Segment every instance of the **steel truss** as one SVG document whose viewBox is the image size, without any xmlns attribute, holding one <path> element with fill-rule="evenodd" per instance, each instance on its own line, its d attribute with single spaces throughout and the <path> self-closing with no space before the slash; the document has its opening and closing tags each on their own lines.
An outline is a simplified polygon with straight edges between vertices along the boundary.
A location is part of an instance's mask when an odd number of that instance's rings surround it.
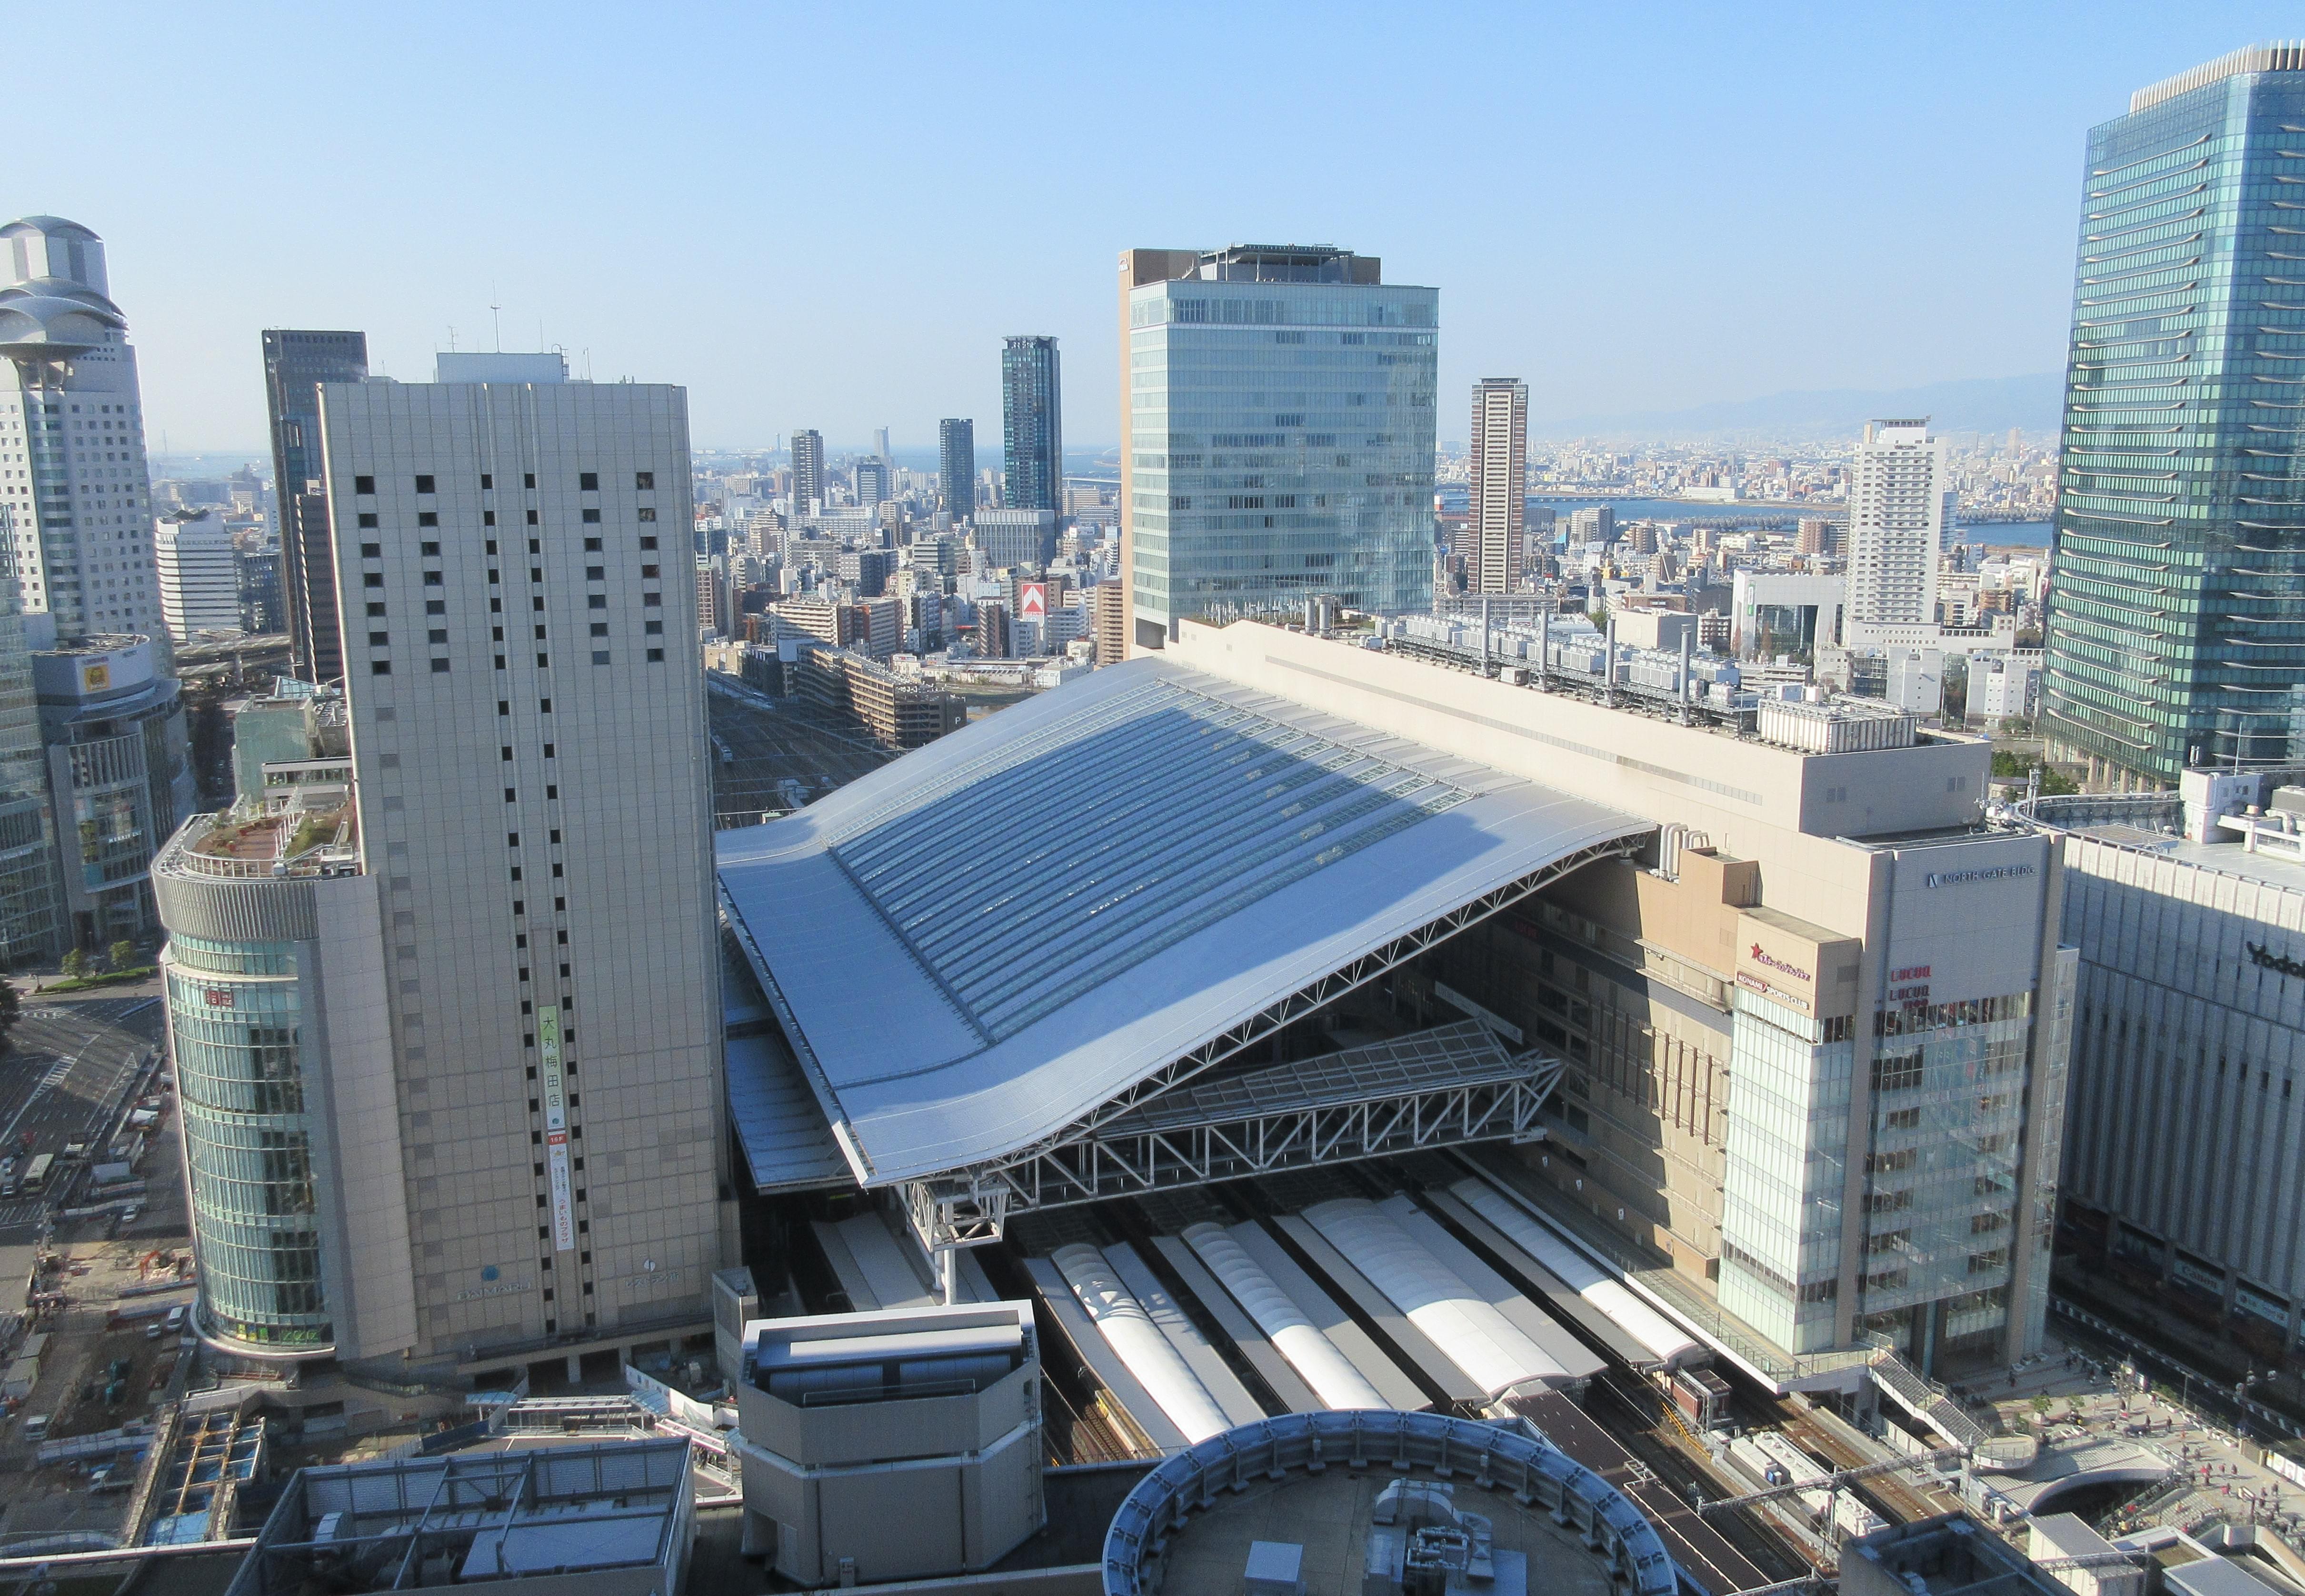
<svg viewBox="0 0 2305 1596">
<path fill-rule="evenodd" d="M 1059 1132 L 1005 1156 L 903 1185 L 906 1210 L 924 1245 L 933 1249 L 999 1241 L 1009 1214 L 1223 1178 L 1250 1174 L 1477 1140 L 1527 1137 L 1551 1081 L 1525 1076 L 1516 1091 L 1506 1082 L 1430 1088 L 1367 1105 L 1361 1121 L 1324 1110 L 1289 1110 L 1131 1136 L 1102 1134 L 1112 1123 L 1214 1068 L 1299 1018 L 1391 972 L 1430 948 L 1596 861 L 1636 853 L 1648 838 L 1643 835 L 1594 843 L 1433 920 L 1268 1006 L 1121 1092 Z M 1483 1126 L 1481 1130 L 1442 1134 L 1443 1125 Z"/>
<path fill-rule="evenodd" d="M 1562 1073 L 1561 1061 L 1531 1055 L 1510 1078 L 1416 1089 L 1361 1101 L 1292 1108 L 1187 1127 L 1132 1133 L 1125 1123 L 990 1172 L 1007 1190 L 1010 1212 L 1065 1206 L 1181 1186 L 1271 1174 L 1289 1168 L 1357 1160 L 1484 1140 L 1534 1140 L 1537 1113 Z"/>
</svg>

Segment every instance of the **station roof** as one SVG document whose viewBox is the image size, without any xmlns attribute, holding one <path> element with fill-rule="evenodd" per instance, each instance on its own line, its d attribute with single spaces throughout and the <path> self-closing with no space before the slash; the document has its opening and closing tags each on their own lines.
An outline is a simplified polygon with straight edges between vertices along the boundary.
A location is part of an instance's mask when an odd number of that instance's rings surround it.
<svg viewBox="0 0 2305 1596">
<path fill-rule="evenodd" d="M 1651 823 L 1162 659 L 1107 668 L 955 733 L 786 818 L 718 836 L 721 898 L 854 1173 L 871 1185 L 923 1177 L 1005 1156 L 1053 1134 L 1272 1005 L 1403 936 L 1587 849 L 1640 836 Z"/>
</svg>

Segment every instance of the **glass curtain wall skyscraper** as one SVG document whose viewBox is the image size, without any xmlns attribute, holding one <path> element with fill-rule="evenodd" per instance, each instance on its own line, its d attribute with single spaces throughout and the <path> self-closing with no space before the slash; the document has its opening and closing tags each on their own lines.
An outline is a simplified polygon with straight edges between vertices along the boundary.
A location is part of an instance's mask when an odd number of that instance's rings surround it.
<svg viewBox="0 0 2305 1596">
<path fill-rule="evenodd" d="M 2299 454 L 2305 427 L 2305 46 L 2255 46 L 2135 93 L 2128 112 L 2088 133 L 2042 697 L 2050 757 L 2087 762 L 2092 785 L 2129 789 L 2171 787 L 2187 764 L 2291 762 L 2305 756 L 2305 483 Z"/>
<path fill-rule="evenodd" d="M 319 486 L 321 471 L 317 385 L 325 382 L 357 382 L 367 376 L 366 343 L 363 332 L 266 329 L 261 335 L 275 475 L 281 565 L 281 585 L 294 675 L 315 683 L 342 678 L 343 657 L 326 498 Z"/>
<path fill-rule="evenodd" d="M 1019 335 L 1006 339 L 1002 360 L 1005 491 L 1003 507 L 1063 513 L 1060 367 L 1057 339 L 1051 336 Z"/>
<path fill-rule="evenodd" d="M 0 972 L 57 951 L 60 928 L 53 872 L 55 841 L 31 660 L 12 559 L 13 512 L 0 504 Z"/>
<path fill-rule="evenodd" d="M 1380 259 L 1327 246 L 1235 246 L 1218 250 L 1132 250 L 1120 257 L 1123 561 L 1128 581 L 1132 647 L 1161 648 L 1184 617 L 1221 618 L 1286 608 L 1314 594 L 1334 594 L 1349 607 L 1384 613 L 1424 609 L 1431 604 L 1438 290 L 1382 283 Z"/>
<path fill-rule="evenodd" d="M 975 450 L 973 419 L 947 418 L 940 421 L 939 490 L 941 506 L 957 525 L 974 514 Z"/>
</svg>

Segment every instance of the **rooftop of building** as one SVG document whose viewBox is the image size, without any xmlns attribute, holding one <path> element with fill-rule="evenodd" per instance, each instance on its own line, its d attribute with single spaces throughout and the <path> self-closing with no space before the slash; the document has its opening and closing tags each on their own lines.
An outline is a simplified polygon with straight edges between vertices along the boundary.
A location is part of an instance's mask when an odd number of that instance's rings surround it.
<svg viewBox="0 0 2305 1596">
<path fill-rule="evenodd" d="M 957 1169 L 1057 1135 L 1232 1032 L 1474 904 L 1595 856 L 1636 849 L 1654 828 L 1650 821 L 1157 658 L 1098 671 L 921 749 L 793 815 L 719 836 L 721 901 L 815 1100 L 859 1180 L 875 1185 Z"/>
<path fill-rule="evenodd" d="M 2266 845 L 2252 849 L 2239 831 L 2220 828 L 2221 841 L 2193 841 L 2184 834 L 2184 802 L 2175 793 L 2066 795 L 2042 798 L 2017 805 L 2020 814 L 2042 827 L 2249 882 L 2305 894 L 2305 837 L 2284 843 L 2268 833 Z"/>
<path fill-rule="evenodd" d="M 1680 1576 L 1654 1526 L 1627 1498 L 1529 1431 L 1425 1413 L 1359 1411 L 1297 1413 L 1228 1431 L 1162 1462 L 1136 1485 L 1114 1515 L 1102 1556 L 1107 1591 L 1234 1591 L 1261 1566 L 1276 1582 L 1249 1590 L 1297 1588 L 1314 1596 L 1448 1589 L 1516 1596 L 1538 1589 L 1552 1596 L 1668 1596 Z"/>
<path fill-rule="evenodd" d="M 2036 1570 L 2030 1560 L 1964 1515 L 1948 1515 L 1891 1526 L 1847 1541 L 1842 1548 L 1843 1583 L 1849 1585 L 1851 1563 L 1861 1563 L 1872 1575 L 1857 1582 L 1866 1592 L 1884 1589 L 1884 1579 L 1916 1596 L 2065 1596 L 2066 1587 L 2047 1574 Z"/>
<path fill-rule="evenodd" d="M 2253 44 L 2133 92 L 2129 109 L 2131 115 L 2176 97 L 2236 76 L 2263 72 L 2305 71 L 2305 41 L 2292 40 Z"/>
<path fill-rule="evenodd" d="M 157 870 L 220 879 L 306 878 L 361 873 L 357 806 L 349 798 L 325 809 L 286 809 L 259 812 L 251 806 L 192 818 L 154 862 Z"/>
<path fill-rule="evenodd" d="M 346 1595 L 411 1585 L 517 1579 L 622 1568 L 676 1567 L 686 1550 L 676 1532 L 689 1510 L 689 1441 L 651 1439 L 306 1468 L 293 1476 L 230 1588 L 234 1596 L 284 1596 L 320 1587 Z"/>
</svg>

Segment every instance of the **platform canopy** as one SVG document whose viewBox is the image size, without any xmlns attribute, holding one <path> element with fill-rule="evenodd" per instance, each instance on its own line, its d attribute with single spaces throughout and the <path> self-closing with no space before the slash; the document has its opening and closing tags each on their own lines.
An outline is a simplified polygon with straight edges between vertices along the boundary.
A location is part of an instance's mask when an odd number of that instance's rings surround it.
<svg viewBox="0 0 2305 1596">
<path fill-rule="evenodd" d="M 1084 1133 L 1211 1067 L 1256 1038 L 1588 860 L 1633 850 L 1654 824 L 1156 658 L 1112 667 L 988 717 L 784 819 L 719 835 L 718 864 L 723 906 L 842 1151 L 861 1184 L 888 1186 L 981 1167 Z"/>
</svg>

